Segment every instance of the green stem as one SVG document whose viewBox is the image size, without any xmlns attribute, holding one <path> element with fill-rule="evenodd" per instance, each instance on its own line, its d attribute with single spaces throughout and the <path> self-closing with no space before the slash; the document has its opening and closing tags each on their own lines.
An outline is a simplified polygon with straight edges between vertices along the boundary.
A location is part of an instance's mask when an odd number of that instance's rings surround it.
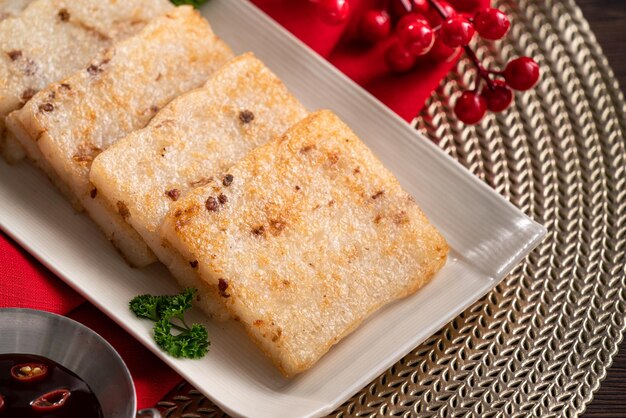
<svg viewBox="0 0 626 418">
<path fill-rule="evenodd" d="M 175 329 L 182 332 L 189 332 L 189 328 L 184 328 L 180 326 L 175 324 L 170 321 L 171 326 Z"/>
</svg>

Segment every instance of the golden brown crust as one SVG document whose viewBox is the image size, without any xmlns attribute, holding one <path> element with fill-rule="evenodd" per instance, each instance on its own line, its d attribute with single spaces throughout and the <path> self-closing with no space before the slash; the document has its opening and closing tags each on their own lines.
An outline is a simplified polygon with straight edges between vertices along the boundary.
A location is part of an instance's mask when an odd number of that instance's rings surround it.
<svg viewBox="0 0 626 418">
<path fill-rule="evenodd" d="M 230 49 L 215 36 L 208 24 L 199 13 L 189 6 L 180 6 L 151 21 L 137 34 L 104 51 L 80 71 L 61 81 L 50 85 L 39 92 L 21 109 L 12 113 L 7 120 L 10 126 L 21 126 L 21 133 L 16 135 L 32 160 L 45 170 L 57 184 L 62 183 L 96 223 L 135 266 L 144 266 L 156 260 L 154 255 L 139 235 L 125 220 L 133 217 L 133 212 L 121 198 L 127 210 L 120 214 L 118 202 L 106 202 L 101 193 L 92 195 L 93 186 L 89 179 L 90 166 L 97 155 L 134 130 L 144 127 L 152 118 L 157 110 L 179 95 L 204 84 L 208 77 L 232 57 Z"/>
<path fill-rule="evenodd" d="M 329 111 L 321 111 L 310 116 L 290 129 L 285 135 L 253 151 L 229 170 L 233 178 L 229 186 L 209 185 L 197 188 L 187 196 L 174 203 L 163 227 L 164 236 L 182 253 L 197 260 L 200 275 L 206 283 L 221 284 L 226 308 L 241 321 L 250 336 L 287 377 L 309 369 L 334 344 L 358 326 L 368 315 L 389 302 L 411 294 L 430 280 L 445 262 L 448 250 L 446 242 L 392 175 L 338 118 Z"/>
<path fill-rule="evenodd" d="M 147 22 L 174 8 L 167 0 L 155 0 L 148 3 L 141 0 L 110 1 L 92 0 L 35 0 L 22 11 L 28 0 L 0 1 L 0 77 L 0 152 L 7 161 L 15 162 L 23 158 L 24 154 L 18 143 L 4 136 L 4 119 L 12 111 L 20 108 L 39 91 L 51 83 L 60 80 L 85 67 L 102 50 L 139 32 Z M 2 21 L 5 12 L 10 12 L 16 16 Z"/>
<path fill-rule="evenodd" d="M 90 171 L 90 179 L 97 187 L 101 195 L 111 202 L 123 200 L 132 214 L 127 220 L 144 239 L 164 264 L 168 266 L 180 283 L 189 283 L 196 272 L 172 264 L 176 257 L 168 247 L 163 247 L 158 230 L 171 205 L 183 198 L 188 191 L 203 185 L 229 186 L 228 168 L 252 149 L 267 142 L 284 131 L 306 115 L 306 110 L 269 69 L 251 54 L 245 54 L 230 61 L 213 75 L 204 86 L 178 97 L 158 113 L 147 127 L 130 134 L 96 157 Z M 217 312 L 207 310 L 219 304 L 203 304 L 204 312 L 214 317 L 227 317 L 225 310 Z M 219 205 L 219 195 L 214 202 Z"/>
</svg>

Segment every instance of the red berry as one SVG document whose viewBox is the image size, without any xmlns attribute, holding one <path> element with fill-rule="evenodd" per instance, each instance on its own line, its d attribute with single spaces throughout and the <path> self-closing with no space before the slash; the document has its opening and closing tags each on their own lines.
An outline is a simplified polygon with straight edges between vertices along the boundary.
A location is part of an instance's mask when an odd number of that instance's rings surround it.
<svg viewBox="0 0 626 418">
<path fill-rule="evenodd" d="M 450 4 L 460 13 L 468 13 L 472 14 L 479 10 L 490 7 L 491 0 L 449 0 Z"/>
<path fill-rule="evenodd" d="M 396 26 L 396 32 L 400 33 L 405 30 L 411 25 L 417 22 L 424 22 L 425 18 L 422 15 L 414 13 L 409 13 L 402 17 L 398 22 Z"/>
<path fill-rule="evenodd" d="M 523 56 L 513 60 L 508 63 L 504 71 L 504 77 L 508 86 L 516 90 L 524 91 L 532 88 L 537 82 L 540 76 L 540 69 L 538 64 L 531 58 Z"/>
<path fill-rule="evenodd" d="M 434 32 L 426 20 L 420 16 L 415 14 L 410 14 L 405 16 L 399 21 L 396 29 L 399 39 L 400 44 L 410 53 L 417 56 L 423 55 L 429 52 L 433 45 L 435 40 Z"/>
<path fill-rule="evenodd" d="M 449 19 L 441 25 L 441 33 L 442 41 L 448 46 L 453 48 L 467 45 L 471 40 L 475 32 L 474 27 L 470 21 L 464 17 L 460 16 L 456 16 Z"/>
<path fill-rule="evenodd" d="M 409 70 L 414 66 L 416 61 L 416 57 L 405 49 L 399 42 L 394 42 L 387 50 L 385 56 L 386 62 L 389 67 L 395 72 L 405 72 Z"/>
<path fill-rule="evenodd" d="M 445 61 L 454 55 L 458 48 L 452 48 L 444 44 L 440 35 L 435 40 L 434 44 L 427 56 L 427 58 L 437 62 L 441 61 Z"/>
<path fill-rule="evenodd" d="M 319 14 L 322 20 L 326 23 L 332 25 L 337 25 L 343 23 L 348 17 L 350 8 L 348 0 L 319 0 L 318 7 Z"/>
<path fill-rule="evenodd" d="M 490 8 L 477 12 L 474 18 L 474 25 L 477 31 L 480 35 L 482 37 L 489 40 L 498 40 L 505 36 L 510 27 L 510 22 L 506 14 L 499 10 L 491 8 Z"/>
<path fill-rule="evenodd" d="M 393 16 L 397 17 L 401 17 L 409 13 L 418 13 L 422 14 L 426 12 L 429 7 L 428 0 L 392 0 L 390 5 L 390 9 Z"/>
<path fill-rule="evenodd" d="M 390 13 L 395 17 L 401 17 L 409 13 L 411 8 L 410 5 L 410 0 L 392 0 L 389 7 Z"/>
<path fill-rule="evenodd" d="M 431 26 L 434 28 L 442 24 L 444 20 L 435 8 L 429 8 L 425 15 Z M 451 18 L 457 15 L 456 10 L 447 2 L 442 0 L 438 2 L 446 15 L 446 20 Z"/>
<path fill-rule="evenodd" d="M 428 0 L 413 0 L 412 3 L 413 6 L 412 10 L 413 12 L 423 14 L 427 12 L 429 8 L 429 5 Z"/>
<path fill-rule="evenodd" d="M 487 110 L 487 103 L 484 97 L 472 91 L 467 91 L 457 98 L 454 108 L 454 112 L 458 119 L 467 124 L 476 124 L 483 118 Z"/>
<path fill-rule="evenodd" d="M 388 36 L 391 30 L 391 20 L 389 14 L 383 10 L 370 10 L 363 15 L 360 22 L 360 32 L 362 37 L 371 42 L 377 41 Z"/>
<path fill-rule="evenodd" d="M 504 81 L 500 80 L 494 80 L 492 88 L 485 86 L 481 92 L 481 96 L 485 98 L 487 104 L 487 108 L 491 111 L 496 112 L 500 112 L 509 107 L 513 100 L 513 91 L 508 87 Z"/>
</svg>

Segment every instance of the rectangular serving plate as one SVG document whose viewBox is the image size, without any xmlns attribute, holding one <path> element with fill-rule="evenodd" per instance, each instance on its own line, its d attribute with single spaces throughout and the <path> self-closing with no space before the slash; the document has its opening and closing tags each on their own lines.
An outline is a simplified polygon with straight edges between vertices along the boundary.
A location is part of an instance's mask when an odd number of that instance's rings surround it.
<svg viewBox="0 0 626 418">
<path fill-rule="evenodd" d="M 353 333 L 339 343 L 309 371 L 291 380 L 283 378 L 235 323 L 213 323 L 194 311 L 191 319 L 207 325 L 212 343 L 210 353 L 202 360 L 176 360 L 160 351 L 151 338 L 151 323 L 136 318 L 127 308 L 128 301 L 136 295 L 145 293 L 164 294 L 177 292 L 178 288 L 166 270 L 158 265 L 140 270 L 129 268 L 88 218 L 75 212 L 44 176 L 28 163 L 12 167 L 0 162 L 0 227 L 61 278 L 120 325 L 229 414 L 248 417 L 313 417 L 327 414 L 489 291 L 542 240 L 546 231 L 466 170 L 369 94 L 338 71 L 246 0 L 212 0 L 200 10 L 211 23 L 215 31 L 239 53 L 251 50 L 270 67 L 309 109 L 328 108 L 337 113 L 395 174 L 452 246 L 449 261 L 432 282 L 412 296 L 383 308 L 366 321 Z"/>
</svg>

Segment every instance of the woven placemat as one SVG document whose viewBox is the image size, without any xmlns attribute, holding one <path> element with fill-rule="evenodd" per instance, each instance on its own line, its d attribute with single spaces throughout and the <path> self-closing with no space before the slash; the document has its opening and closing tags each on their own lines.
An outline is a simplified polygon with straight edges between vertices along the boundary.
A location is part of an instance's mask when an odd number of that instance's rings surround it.
<svg viewBox="0 0 626 418">
<path fill-rule="evenodd" d="M 626 322 L 626 285 L 625 262 L 626 228 L 626 108 L 622 93 L 592 32 L 573 0 L 502 0 L 495 3 L 512 18 L 511 33 L 503 44 L 479 45 L 478 56 L 500 67 L 514 56 L 531 55 L 542 64 L 543 78 L 535 90 L 517 95 L 515 107 L 500 115 L 490 115 L 476 128 L 459 125 L 452 114 L 450 100 L 460 88 L 470 85 L 474 77 L 472 63 L 464 59 L 433 95 L 421 115 L 413 122 L 418 130 L 431 138 L 438 138 L 444 150 L 531 217 L 549 228 L 546 240 L 495 289 L 342 405 L 332 416 L 418 416 L 422 417 L 579 416 L 589 403 L 621 341 Z M 214 404 L 184 382 L 158 404 L 168 417 L 214 417 L 225 416 Z"/>
</svg>

